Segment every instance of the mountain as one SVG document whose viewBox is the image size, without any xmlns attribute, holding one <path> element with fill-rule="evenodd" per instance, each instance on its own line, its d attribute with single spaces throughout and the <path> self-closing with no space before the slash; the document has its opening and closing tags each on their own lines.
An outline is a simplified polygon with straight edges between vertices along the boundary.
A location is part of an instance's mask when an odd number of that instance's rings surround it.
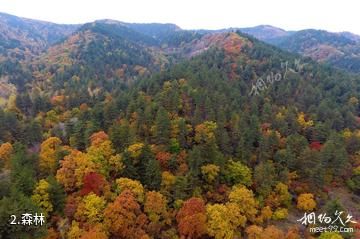
<svg viewBox="0 0 360 239">
<path fill-rule="evenodd" d="M 268 25 L 260 25 L 258 26 L 246 28 L 239 28 L 240 31 L 255 37 L 256 38 L 265 42 L 274 44 L 280 40 L 289 36 L 295 32 L 290 31 L 286 31 L 280 28 L 275 27 Z"/>
<path fill-rule="evenodd" d="M 334 33 L 321 30 L 316 30 L 312 29 L 297 31 L 287 31 L 269 26 L 258 26 L 256 27 L 239 29 L 243 32 L 253 36 L 268 43 L 289 51 L 300 54 L 304 56 L 309 57 L 320 62 L 326 63 L 339 68 L 352 72 L 359 73 L 360 71 L 360 57 L 359 53 L 360 47 L 360 36 L 348 32 Z"/>
<path fill-rule="evenodd" d="M 307 56 L 318 61 L 327 63 L 334 66 L 353 72 L 360 73 L 360 42 L 355 40 L 347 35 L 317 30 L 302 30 L 284 39 L 276 45 L 281 48 Z"/>
<path fill-rule="evenodd" d="M 26 82 L 31 81 L 31 74 L 27 69 L 28 63 L 44 51 L 53 44 L 67 37 L 77 29 L 80 25 L 64 25 L 30 19 L 22 18 L 4 13 L 0 13 L 0 96 L 0 105 L 4 105 L 4 99 L 8 99 L 12 94 L 16 93 L 16 89 L 20 90 L 24 89 Z"/>
<path fill-rule="evenodd" d="M 0 63 L 0 93 L 3 97 L 0 109 L 0 232 L 1 238 L 231 238 L 256 238 L 323 238 L 329 234 L 309 232 L 309 227 L 300 226 L 304 213 L 325 214 L 335 221 L 340 210 L 357 222 L 360 217 L 358 207 L 360 192 L 359 156 L 360 148 L 360 75 L 347 72 L 267 43 L 234 29 L 192 31 L 182 30 L 171 24 L 132 24 L 107 19 L 81 25 L 68 35 L 32 53 L 31 58 L 21 59 L 13 56 Z M 317 38 L 307 43 L 289 42 L 299 50 L 330 42 L 340 49 L 352 44 L 354 40 L 339 35 L 336 40 L 326 33 L 311 32 L 303 34 L 305 38 Z M 9 224 L 9 218 L 24 212 L 46 216 L 45 226 L 26 226 Z M 271 31 L 288 40 L 298 32 L 288 36 L 281 30 L 263 26 L 267 33 L 257 35 L 273 40 Z M 342 234 L 346 239 L 358 238 L 357 231 Z M 346 227 L 356 229 L 356 224 L 347 222 Z"/>
<path fill-rule="evenodd" d="M 22 59 L 29 57 L 33 54 L 38 54 L 52 44 L 68 36 L 80 26 L 78 25 L 65 25 L 57 24 L 41 21 L 22 18 L 0 12 L 0 53 L 3 57 L 12 56 L 18 59 Z"/>
</svg>

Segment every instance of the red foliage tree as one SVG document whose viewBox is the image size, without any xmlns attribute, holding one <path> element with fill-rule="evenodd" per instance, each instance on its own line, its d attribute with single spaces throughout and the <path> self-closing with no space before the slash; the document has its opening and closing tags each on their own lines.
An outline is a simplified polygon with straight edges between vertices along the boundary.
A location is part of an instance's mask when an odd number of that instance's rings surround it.
<svg viewBox="0 0 360 239">
<path fill-rule="evenodd" d="M 91 192 L 92 192 L 99 196 L 103 193 L 104 189 L 104 188 L 107 183 L 104 177 L 101 175 L 95 172 L 91 172 L 87 174 L 86 174 L 83 180 L 83 185 L 82 189 L 80 193 L 83 196 L 88 194 Z"/>
<path fill-rule="evenodd" d="M 322 144 L 320 142 L 316 141 L 315 141 L 310 144 L 310 148 L 313 150 L 319 150 L 317 151 L 321 150 L 322 146 Z"/>
</svg>

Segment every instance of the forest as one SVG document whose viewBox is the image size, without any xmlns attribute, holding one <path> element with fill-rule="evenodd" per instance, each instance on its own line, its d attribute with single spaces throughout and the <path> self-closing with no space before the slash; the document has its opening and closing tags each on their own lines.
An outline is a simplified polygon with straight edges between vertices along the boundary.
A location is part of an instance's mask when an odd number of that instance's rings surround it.
<svg viewBox="0 0 360 239">
<path fill-rule="evenodd" d="M 284 51 L 238 31 L 207 33 L 182 31 L 170 25 L 119 25 L 105 21 L 86 24 L 39 54 L 25 52 L 28 56 L 19 61 L 10 55 L 0 62 L 0 79 L 17 90 L 9 95 L 0 109 L 0 238 L 88 239 L 92 238 L 151 239 L 232 238 L 265 239 L 342 239 L 359 238 L 360 202 L 360 76 L 320 64 L 309 58 Z M 312 212 L 333 217 L 339 212 L 343 212 L 333 226 L 355 229 L 344 233 L 330 232 L 311 232 L 308 227 L 327 226 L 320 219 L 313 224 L 304 225 L 299 219 Z M 20 223 L 23 213 L 44 215 L 45 225 L 11 225 L 12 214 Z M 275 81 L 266 76 L 281 73 L 281 79 Z M 259 89 L 258 94 L 250 94 L 254 86 Z M 266 85 L 259 85 L 259 79 L 263 79 Z"/>
</svg>

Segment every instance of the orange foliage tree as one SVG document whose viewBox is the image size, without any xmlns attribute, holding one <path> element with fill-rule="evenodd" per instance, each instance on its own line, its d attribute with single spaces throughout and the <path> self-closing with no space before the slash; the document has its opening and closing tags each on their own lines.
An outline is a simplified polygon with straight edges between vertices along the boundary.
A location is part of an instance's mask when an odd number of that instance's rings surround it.
<svg viewBox="0 0 360 239">
<path fill-rule="evenodd" d="M 0 161 L 2 161 L 6 168 L 9 168 L 10 157 L 13 150 L 13 148 L 11 144 L 9 143 L 2 143 L 0 147 Z"/>
<path fill-rule="evenodd" d="M 60 162 L 61 168 L 57 172 L 56 177 L 57 181 L 63 185 L 66 192 L 72 192 L 82 187 L 84 176 L 92 172 L 96 172 L 95 165 L 92 161 L 88 159 L 87 155 L 81 152 L 76 150 L 72 150 L 70 154 L 64 157 L 64 159 Z"/>
<path fill-rule="evenodd" d="M 170 224 L 171 220 L 167 211 L 167 203 L 166 199 L 161 193 L 154 191 L 149 191 L 151 192 L 147 192 L 145 196 L 144 211 L 147 215 L 150 221 L 148 228 L 149 233 L 153 236 L 157 235 L 159 234 L 162 227 L 166 224 Z"/>
<path fill-rule="evenodd" d="M 193 197 L 185 201 L 183 205 L 177 214 L 176 219 L 178 223 L 178 229 L 181 236 L 188 238 L 199 238 L 206 233 L 206 213 L 205 204 L 202 199 Z"/>
<path fill-rule="evenodd" d="M 137 201 L 133 195 L 130 190 L 125 190 L 117 197 L 113 203 L 109 203 L 104 212 L 104 224 L 108 229 L 112 236 L 119 238 L 130 239 L 140 239 L 149 238 L 145 231 L 145 227 L 147 222 L 147 218 L 145 214 L 141 211 L 141 208 Z"/>
</svg>

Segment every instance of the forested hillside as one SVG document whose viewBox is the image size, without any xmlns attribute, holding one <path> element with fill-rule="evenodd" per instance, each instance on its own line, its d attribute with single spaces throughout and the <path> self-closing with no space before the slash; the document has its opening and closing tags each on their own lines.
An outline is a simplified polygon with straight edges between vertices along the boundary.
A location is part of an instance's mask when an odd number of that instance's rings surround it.
<svg viewBox="0 0 360 239">
<path fill-rule="evenodd" d="M 346 32 L 335 33 L 322 30 L 309 29 L 298 31 L 287 31 L 269 26 L 259 26 L 257 27 L 239 29 L 243 32 L 251 35 L 259 39 L 291 52 L 297 53 L 323 63 L 326 63 L 332 66 L 351 72 L 359 73 L 360 65 L 360 36 Z"/>
<path fill-rule="evenodd" d="M 0 63 L 0 93 L 2 99 L 0 114 L 0 238 L 102 238 L 144 239 L 149 238 L 214 238 L 285 239 L 316 238 L 360 238 L 359 232 L 360 203 L 360 76 L 323 65 L 311 59 L 287 52 L 239 32 L 202 32 L 182 30 L 173 24 L 130 24 L 109 20 L 101 20 L 78 27 L 55 42 L 48 40 L 48 45 L 29 60 L 5 57 Z M 309 227 L 298 221 L 307 213 L 334 215 L 336 211 L 343 211 L 341 218 L 353 232 L 340 233 L 330 232 L 310 232 Z M 20 220 L 22 213 L 42 213 L 45 217 L 45 225 L 13 225 L 9 222 L 13 214 Z M 338 220 L 333 226 L 342 226 Z"/>
</svg>

